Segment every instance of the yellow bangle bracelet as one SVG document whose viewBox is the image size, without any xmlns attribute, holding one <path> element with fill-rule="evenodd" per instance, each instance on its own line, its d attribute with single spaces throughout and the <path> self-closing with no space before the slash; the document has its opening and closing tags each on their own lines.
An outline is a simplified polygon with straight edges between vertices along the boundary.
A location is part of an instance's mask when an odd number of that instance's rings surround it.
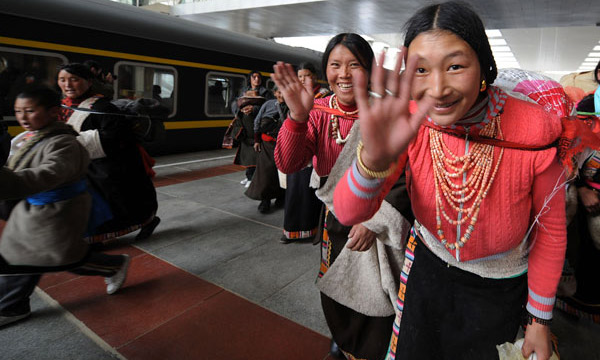
<svg viewBox="0 0 600 360">
<path fill-rule="evenodd" d="M 357 162 L 359 166 L 366 174 L 372 178 L 385 178 L 391 175 L 395 170 L 397 165 L 394 161 L 387 170 L 381 171 L 374 171 L 366 167 L 362 160 L 361 156 L 361 152 L 364 146 L 360 140 L 357 149 Z"/>
</svg>

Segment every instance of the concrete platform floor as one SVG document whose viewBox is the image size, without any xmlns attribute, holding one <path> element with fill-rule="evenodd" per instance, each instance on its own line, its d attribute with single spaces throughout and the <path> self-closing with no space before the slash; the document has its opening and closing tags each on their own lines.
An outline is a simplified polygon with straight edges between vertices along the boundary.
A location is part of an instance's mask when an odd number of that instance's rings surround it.
<svg viewBox="0 0 600 360">
<path fill-rule="evenodd" d="M 319 247 L 308 243 L 279 244 L 284 211 L 275 208 L 269 215 L 257 212 L 258 203 L 243 195 L 245 189 L 239 182 L 245 177 L 242 168 L 232 165 L 233 151 L 216 150 L 199 153 L 157 157 L 155 182 L 159 201 L 158 213 L 162 221 L 150 239 L 136 242 L 131 234 L 105 246 L 109 253 L 127 253 L 133 258 L 129 275 L 123 288 L 115 295 L 107 296 L 102 278 L 80 277 L 67 273 L 46 274 L 32 298 L 32 318 L 0 329 L 0 359 L 278 359 L 328 359 L 329 332 L 321 311 L 319 296 L 315 283 L 319 261 Z M 556 311 L 552 331 L 557 335 L 562 359 L 600 359 L 600 326 Z"/>
</svg>

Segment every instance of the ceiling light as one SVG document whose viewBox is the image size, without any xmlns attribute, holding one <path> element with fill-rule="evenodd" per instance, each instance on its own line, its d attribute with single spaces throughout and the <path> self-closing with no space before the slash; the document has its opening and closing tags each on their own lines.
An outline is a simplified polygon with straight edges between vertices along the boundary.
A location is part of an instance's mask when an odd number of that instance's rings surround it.
<svg viewBox="0 0 600 360">
<path fill-rule="evenodd" d="M 487 38 L 494 37 L 502 37 L 500 30 L 493 29 L 491 30 L 485 30 L 486 34 L 489 37 Z"/>
<path fill-rule="evenodd" d="M 588 54 L 588 57 L 599 58 L 600 58 L 600 52 L 592 52 Z"/>
<path fill-rule="evenodd" d="M 501 39 L 489 39 L 489 43 L 491 46 L 506 45 L 507 45 L 506 41 L 504 39 L 500 38 Z M 597 47 L 600 49 L 600 46 Z M 596 50 L 595 48 L 594 50 Z"/>
<path fill-rule="evenodd" d="M 494 58 L 499 58 L 502 60 L 506 59 L 507 58 L 514 58 L 514 54 L 511 52 L 495 52 L 497 53 L 493 53 Z"/>
<path fill-rule="evenodd" d="M 600 45 L 596 46 L 593 48 L 593 51 L 600 51 Z"/>
<path fill-rule="evenodd" d="M 583 61 L 586 62 L 596 62 L 600 59 L 596 58 L 587 58 Z"/>
<path fill-rule="evenodd" d="M 493 46 L 491 47 L 493 52 L 510 52 L 511 50 L 509 46 Z"/>
<path fill-rule="evenodd" d="M 520 66 L 518 62 L 498 62 L 497 65 L 497 67 L 501 69 L 504 68 L 520 68 Z"/>
</svg>

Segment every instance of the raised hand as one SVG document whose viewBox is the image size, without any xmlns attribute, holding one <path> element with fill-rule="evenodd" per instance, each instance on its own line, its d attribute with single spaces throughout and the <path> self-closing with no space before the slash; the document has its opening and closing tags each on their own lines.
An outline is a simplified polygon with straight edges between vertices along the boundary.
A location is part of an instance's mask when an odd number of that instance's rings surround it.
<svg viewBox="0 0 600 360">
<path fill-rule="evenodd" d="M 416 134 L 420 125 L 426 114 L 434 102 L 426 98 L 418 103 L 418 110 L 412 115 L 409 109 L 410 91 L 417 65 L 415 57 L 408 60 L 405 71 L 400 75 L 401 66 L 407 49 L 403 47 L 402 52 L 398 54 L 398 60 L 393 71 L 387 75 L 383 65 L 385 53 L 380 54 L 379 61 L 374 61 L 371 77 L 372 101 L 370 101 L 367 91 L 367 80 L 365 75 L 358 74 L 354 76 L 354 87 L 356 101 L 359 111 L 360 128 L 361 136 L 364 147 L 361 153 L 361 158 L 366 167 L 374 171 L 386 170 L 407 147 L 409 143 Z"/>
<path fill-rule="evenodd" d="M 308 121 L 309 113 L 313 106 L 314 100 L 312 78 L 309 78 L 304 86 L 300 81 L 291 64 L 280 62 L 274 65 L 274 73 L 271 74 L 271 78 L 275 83 L 283 95 L 285 102 L 289 109 L 289 114 L 292 119 L 298 122 L 304 122 Z"/>
</svg>

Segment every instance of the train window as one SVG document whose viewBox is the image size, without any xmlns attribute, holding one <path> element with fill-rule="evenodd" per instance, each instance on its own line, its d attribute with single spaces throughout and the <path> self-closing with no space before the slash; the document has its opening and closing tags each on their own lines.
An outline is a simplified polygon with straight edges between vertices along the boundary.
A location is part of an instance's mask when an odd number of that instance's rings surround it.
<svg viewBox="0 0 600 360">
<path fill-rule="evenodd" d="M 177 80 L 177 72 L 174 67 L 150 64 L 121 61 L 115 64 L 114 74 L 117 74 L 117 98 L 137 99 L 142 98 L 154 98 L 170 110 L 169 117 L 173 116 L 176 112 Z"/>
<path fill-rule="evenodd" d="M 206 79 L 206 87 L 205 92 L 207 95 L 205 98 L 205 113 L 209 116 L 215 116 L 232 115 L 231 104 L 237 97 L 244 87 L 246 81 L 245 76 L 218 72 L 208 72 Z"/>
<path fill-rule="evenodd" d="M 60 54 L 0 47 L 0 116 L 10 119 L 14 114 L 14 101 L 17 94 L 26 86 L 32 84 L 42 84 L 57 89 L 56 78 L 57 70 L 58 66 L 67 63 L 67 58 Z"/>
</svg>

